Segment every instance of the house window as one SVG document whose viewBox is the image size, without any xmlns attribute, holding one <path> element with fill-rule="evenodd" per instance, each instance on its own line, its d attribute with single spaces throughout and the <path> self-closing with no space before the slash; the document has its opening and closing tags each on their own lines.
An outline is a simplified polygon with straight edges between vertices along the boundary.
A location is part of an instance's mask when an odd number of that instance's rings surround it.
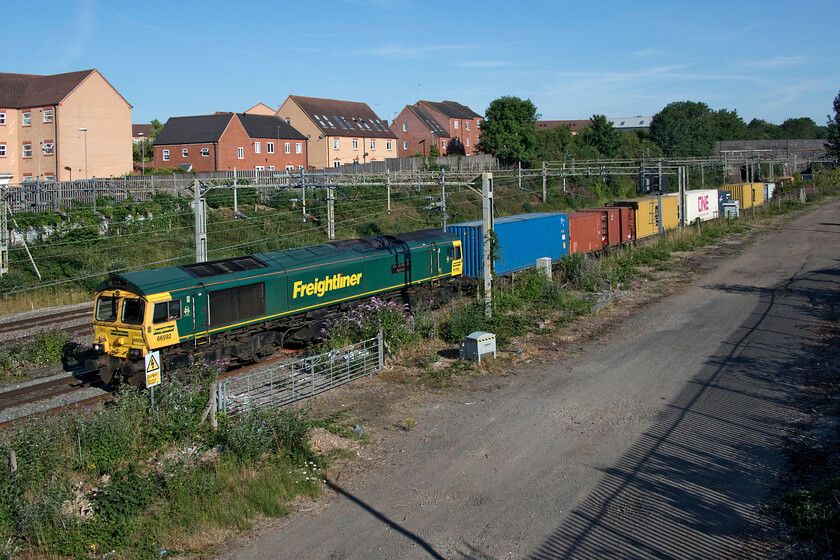
<svg viewBox="0 0 840 560">
<path fill-rule="evenodd" d="M 465 146 L 468 147 L 470 146 L 470 139 L 468 136 L 465 140 Z"/>
<path fill-rule="evenodd" d="M 54 113 L 52 109 L 45 109 L 43 112 L 43 122 L 45 123 L 49 123 L 53 122 L 54 118 Z"/>
<path fill-rule="evenodd" d="M 392 150 L 392 141 L 387 141 L 386 144 L 386 148 L 388 151 Z"/>
<path fill-rule="evenodd" d="M 261 143 L 259 142 L 255 142 L 254 145 L 255 153 L 260 153 L 261 151 Z"/>
<path fill-rule="evenodd" d="M 268 171 L 271 172 L 275 170 L 275 166 L 268 166 Z"/>
<path fill-rule="evenodd" d="M 244 159 L 244 148 L 242 147 L 238 147 L 237 150 L 237 155 L 238 159 Z"/>
<path fill-rule="evenodd" d="M 407 123 L 403 123 L 402 126 L 403 133 L 404 132 L 408 131 L 407 130 Z"/>
<path fill-rule="evenodd" d="M 163 161 L 169 161 L 170 159 L 170 151 L 169 149 L 166 149 L 162 150 L 162 157 Z"/>
<path fill-rule="evenodd" d="M 42 148 L 43 146 L 43 152 L 45 156 L 53 156 L 54 154 L 54 143 L 52 142 L 44 142 Z"/>
<path fill-rule="evenodd" d="M 23 146 L 23 153 L 22 157 L 25 158 L 32 158 L 32 144 L 30 143 L 24 143 Z"/>
<path fill-rule="evenodd" d="M 6 113 L 4 112 L 0 112 L 0 125 L 5 125 L 6 123 Z"/>
<path fill-rule="evenodd" d="M 288 171 L 294 170 L 294 166 L 292 165 L 288 165 L 284 168 Z"/>
<path fill-rule="evenodd" d="M 375 150 L 376 148 L 375 144 L 375 140 L 371 140 L 370 143 L 370 148 L 371 150 Z"/>
<path fill-rule="evenodd" d="M 406 150 L 408 149 L 408 143 L 409 142 L 405 141 L 403 143 L 403 149 Z"/>
<path fill-rule="evenodd" d="M 469 131 L 470 129 L 469 125 L 469 121 L 465 121 L 464 126 L 466 131 Z"/>
<path fill-rule="evenodd" d="M 264 171 L 265 169 L 265 167 L 263 166 L 255 166 L 255 170 L 258 171 Z"/>
<path fill-rule="evenodd" d="M 339 149 L 339 138 L 338 140 L 337 138 L 333 140 L 333 145 L 334 149 Z"/>
<path fill-rule="evenodd" d="M 200 152 L 202 157 L 208 157 L 210 151 L 208 147 L 203 147 L 205 148 L 201 148 L 201 152 Z"/>
<path fill-rule="evenodd" d="M 442 148 L 445 149 L 447 148 L 447 142 L 446 140 L 442 140 L 441 143 Z"/>
<path fill-rule="evenodd" d="M 305 168 L 301 165 L 298 165 L 297 168 L 297 170 L 302 170 Z"/>
<path fill-rule="evenodd" d="M 459 128 L 459 121 L 455 120 L 454 122 L 453 120 L 453 125 L 455 130 L 458 130 Z"/>
<path fill-rule="evenodd" d="M 335 160 L 334 162 L 333 160 L 333 166 L 336 167 L 336 168 L 341 166 L 341 162 L 339 160 Z"/>
<path fill-rule="evenodd" d="M 55 175 L 47 174 L 45 174 L 44 177 L 45 181 L 55 181 Z"/>
<path fill-rule="evenodd" d="M 291 153 L 290 142 L 285 142 L 284 145 L 284 149 L 286 154 L 287 154 Z"/>
<path fill-rule="evenodd" d="M 182 148 L 182 156 L 183 158 L 187 158 L 189 155 L 189 153 L 188 148 L 184 148 L 183 150 Z"/>
<path fill-rule="evenodd" d="M 31 112 L 25 112 L 23 113 L 22 114 L 22 126 L 31 126 Z"/>
<path fill-rule="evenodd" d="M 267 151 L 267 153 L 274 153 L 274 142 L 267 142 L 267 147 L 266 145 Z"/>
<path fill-rule="evenodd" d="M 298 154 L 302 154 L 302 143 L 298 142 L 297 144 L 296 142 L 296 153 Z"/>
<path fill-rule="evenodd" d="M 358 148 L 358 140 L 354 139 L 353 141 L 352 139 L 352 148 L 355 150 L 359 149 Z"/>
<path fill-rule="evenodd" d="M 2 144 L 0 144 L 0 157 L 6 157 L 7 154 L 6 149 L 6 144 L 4 143 Z"/>
</svg>

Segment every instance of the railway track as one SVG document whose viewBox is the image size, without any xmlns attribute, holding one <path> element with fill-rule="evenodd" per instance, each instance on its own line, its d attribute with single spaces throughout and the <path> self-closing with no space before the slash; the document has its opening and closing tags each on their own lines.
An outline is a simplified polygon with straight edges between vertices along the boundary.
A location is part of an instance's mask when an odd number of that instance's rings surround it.
<svg viewBox="0 0 840 560">
<path fill-rule="evenodd" d="M 14 333 L 56 325 L 62 325 L 65 323 L 78 322 L 84 320 L 89 321 L 92 314 L 92 306 L 90 309 L 86 308 L 60 312 L 42 316 L 18 320 L 4 322 L 0 327 L 0 337 Z M 61 330 L 77 330 L 82 326 L 89 326 L 86 324 L 82 325 L 61 326 Z"/>
<path fill-rule="evenodd" d="M 70 395 L 74 392 L 94 386 L 101 382 L 98 376 L 89 371 L 81 374 L 64 377 L 7 391 L 0 392 L 0 410 L 30 404 L 64 395 Z"/>
</svg>

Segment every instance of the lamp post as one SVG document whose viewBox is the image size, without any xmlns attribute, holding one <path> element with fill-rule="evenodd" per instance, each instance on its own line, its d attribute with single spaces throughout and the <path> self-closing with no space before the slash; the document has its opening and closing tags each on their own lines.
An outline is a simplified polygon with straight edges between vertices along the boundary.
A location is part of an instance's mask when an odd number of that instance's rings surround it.
<svg viewBox="0 0 840 560">
<path fill-rule="evenodd" d="M 139 132 L 138 134 L 141 138 L 141 157 L 142 171 L 141 173 L 144 177 L 145 173 L 145 139 L 143 138 L 144 134 L 145 133 Z"/>
<path fill-rule="evenodd" d="M 69 173 L 69 181 L 72 182 L 72 169 L 70 166 L 66 166 L 65 165 L 64 170 L 67 170 Z"/>
<path fill-rule="evenodd" d="M 87 129 L 86 127 L 82 127 L 78 130 L 84 132 L 84 142 L 85 164 L 85 178 L 87 181 L 88 177 L 87 154 Z"/>
</svg>

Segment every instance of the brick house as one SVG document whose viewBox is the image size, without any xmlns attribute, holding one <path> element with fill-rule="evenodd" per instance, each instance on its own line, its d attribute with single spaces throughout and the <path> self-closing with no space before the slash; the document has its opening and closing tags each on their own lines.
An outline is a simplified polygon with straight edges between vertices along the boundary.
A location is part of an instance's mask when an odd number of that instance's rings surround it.
<svg viewBox="0 0 840 560">
<path fill-rule="evenodd" d="M 275 116 L 241 113 L 217 113 L 213 115 L 171 117 L 157 136 L 154 147 L 154 167 L 178 167 L 196 172 L 239 170 L 255 170 L 262 171 L 307 169 L 308 165 L 308 145 L 306 137 L 283 120 Z"/>
<path fill-rule="evenodd" d="M 0 73 L 0 171 L 12 174 L 11 183 L 33 180 L 68 180 L 127 174 L 132 171 L 132 139 L 131 106 L 96 69 L 54 75 L 36 75 Z"/>
<path fill-rule="evenodd" d="M 465 105 L 452 101 L 435 102 L 420 100 L 412 106 L 407 106 L 395 119 L 390 128 L 398 138 L 399 157 L 408 157 L 416 153 L 428 153 L 428 145 L 437 145 L 441 155 L 456 154 L 472 155 L 480 153 L 477 146 L 480 131 L 479 127 L 484 118 Z"/>
<path fill-rule="evenodd" d="M 309 162 L 313 168 L 333 167 L 347 164 L 372 162 L 397 157 L 396 138 L 385 123 L 365 103 L 306 97 L 290 95 L 277 112 L 277 116 L 289 123 L 309 138 L 310 149 Z"/>
</svg>

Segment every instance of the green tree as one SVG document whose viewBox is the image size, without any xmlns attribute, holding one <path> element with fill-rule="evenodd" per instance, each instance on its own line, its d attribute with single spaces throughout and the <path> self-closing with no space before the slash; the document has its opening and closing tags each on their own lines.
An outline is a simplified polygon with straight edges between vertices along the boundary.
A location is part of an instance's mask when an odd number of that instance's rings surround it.
<svg viewBox="0 0 840 560">
<path fill-rule="evenodd" d="M 748 136 L 749 139 L 758 140 L 774 140 L 780 138 L 781 132 L 779 126 L 760 119 L 754 118 L 749 123 L 747 126 Z"/>
<path fill-rule="evenodd" d="M 715 126 L 712 112 L 706 104 L 701 102 L 682 101 L 669 104 L 652 118 L 650 128 L 651 139 L 661 148 L 664 154 L 669 157 L 708 156 L 712 155 L 715 141 Z"/>
<path fill-rule="evenodd" d="M 518 162 L 531 163 L 535 160 L 537 145 L 537 131 L 535 122 L 538 117 L 535 105 L 529 100 L 525 100 L 512 96 L 503 96 L 491 102 L 486 114 L 486 118 L 480 126 L 481 134 L 478 147 L 482 152 L 492 154 L 501 160 L 502 164 L 509 165 Z"/>
<path fill-rule="evenodd" d="M 597 150 L 599 154 L 605 157 L 614 157 L 618 155 L 621 144 L 621 138 L 618 131 L 614 128 L 612 123 L 603 115 L 596 114 L 592 116 L 590 124 L 582 131 L 581 135 L 583 142 Z"/>
<path fill-rule="evenodd" d="M 781 139 L 813 139 L 824 138 L 824 131 L 810 118 L 804 116 L 799 118 L 790 118 L 786 120 L 780 125 L 781 135 Z"/>
<path fill-rule="evenodd" d="M 840 94 L 839 92 L 833 103 L 834 117 L 828 116 L 826 137 L 828 141 L 825 145 L 828 153 L 836 159 L 840 159 Z"/>
<path fill-rule="evenodd" d="M 725 109 L 720 110 L 712 113 L 712 119 L 714 130 L 714 140 L 743 140 L 749 138 L 749 133 L 747 126 L 735 110 L 729 111 Z"/>
</svg>

